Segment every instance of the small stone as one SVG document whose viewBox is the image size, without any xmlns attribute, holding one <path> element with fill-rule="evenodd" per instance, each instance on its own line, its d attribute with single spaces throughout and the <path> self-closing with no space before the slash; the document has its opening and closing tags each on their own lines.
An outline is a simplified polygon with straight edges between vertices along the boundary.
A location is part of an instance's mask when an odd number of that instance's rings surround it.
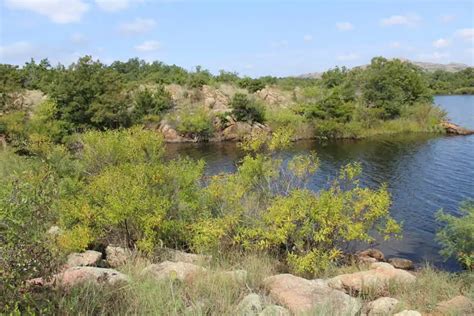
<svg viewBox="0 0 474 316">
<path fill-rule="evenodd" d="M 51 226 L 47 232 L 49 235 L 56 236 L 60 235 L 62 231 L 61 230 L 59 227 L 60 226 L 52 226 L 52 228 Z"/>
<path fill-rule="evenodd" d="M 240 315 L 245 316 L 249 316 L 258 315 L 262 310 L 262 302 L 260 297 L 258 294 L 252 293 L 253 294 L 249 294 L 243 298 L 237 307 L 237 314 Z"/>
<path fill-rule="evenodd" d="M 131 252 L 127 249 L 120 247 L 116 247 L 108 245 L 105 251 L 107 263 L 112 267 L 118 267 L 125 264 L 131 257 Z"/>
<path fill-rule="evenodd" d="M 421 313 L 417 312 L 419 311 L 411 310 L 402 310 L 404 311 L 395 314 L 392 316 L 421 316 Z"/>
<path fill-rule="evenodd" d="M 387 297 L 382 297 L 368 303 L 364 308 L 364 312 L 369 316 L 375 316 L 388 315 L 392 314 L 395 309 L 396 305 L 400 302 L 398 300 L 393 298 Z"/>
<path fill-rule="evenodd" d="M 90 250 L 88 250 L 82 253 L 71 253 L 68 257 L 67 262 L 67 266 L 69 267 L 84 266 L 93 266 L 97 265 L 100 261 L 102 257 L 102 253 L 96 251 Z"/>
<path fill-rule="evenodd" d="M 443 301 L 437 304 L 436 308 L 436 312 L 437 312 L 443 315 L 446 314 L 456 313 L 462 315 L 474 315 L 474 303 L 468 298 L 462 295 L 459 295 L 449 300 Z"/>
<path fill-rule="evenodd" d="M 387 261 L 393 266 L 399 269 L 410 270 L 414 269 L 414 265 L 412 261 L 408 259 L 400 258 L 391 258 Z"/>
<path fill-rule="evenodd" d="M 362 257 L 362 258 L 366 257 L 375 259 L 377 261 L 384 261 L 385 257 L 382 251 L 379 250 L 374 248 L 370 248 L 363 251 L 361 251 L 357 253 L 356 254 L 357 257 Z"/>
<path fill-rule="evenodd" d="M 269 305 L 263 309 L 263 311 L 258 315 L 261 316 L 290 316 L 290 312 L 285 308 L 281 306 L 275 305 Z"/>
<path fill-rule="evenodd" d="M 145 268 L 142 272 L 142 274 L 149 274 L 153 276 L 156 280 L 160 280 L 168 278 L 172 279 L 176 279 L 187 282 L 191 281 L 196 274 L 207 271 L 205 269 L 199 266 L 190 263 L 182 262 L 175 262 L 165 261 L 159 264 L 152 264 Z"/>
</svg>

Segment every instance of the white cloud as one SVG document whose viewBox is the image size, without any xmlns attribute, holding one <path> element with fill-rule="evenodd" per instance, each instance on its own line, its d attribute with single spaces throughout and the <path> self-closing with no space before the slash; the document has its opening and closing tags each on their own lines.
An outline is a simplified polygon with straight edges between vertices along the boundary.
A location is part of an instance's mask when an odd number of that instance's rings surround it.
<svg viewBox="0 0 474 316">
<path fill-rule="evenodd" d="M 455 32 L 455 35 L 465 40 L 466 41 L 474 41 L 474 28 L 467 28 L 463 29 L 460 29 Z"/>
<path fill-rule="evenodd" d="M 350 61 L 355 60 L 359 58 L 359 55 L 355 53 L 348 53 L 350 54 L 346 54 L 337 56 L 337 60 L 342 61 Z"/>
<path fill-rule="evenodd" d="M 436 40 L 432 43 L 433 47 L 438 48 L 443 48 L 449 46 L 450 43 L 449 40 L 441 38 L 437 40 Z"/>
<path fill-rule="evenodd" d="M 82 0 L 6 0 L 6 4 L 9 8 L 13 9 L 28 10 L 48 17 L 52 22 L 63 24 L 80 21 L 84 13 L 89 9 L 89 5 Z"/>
<path fill-rule="evenodd" d="M 135 46 L 135 49 L 140 52 L 150 52 L 158 50 L 161 46 L 159 42 L 158 41 L 150 40 L 151 41 L 146 41 L 139 45 Z"/>
<path fill-rule="evenodd" d="M 22 61 L 26 60 L 34 56 L 35 50 L 34 46 L 30 43 L 25 41 L 21 41 L 10 44 L 11 45 L 0 46 L 0 60 L 5 61 L 13 60 L 11 59 Z"/>
<path fill-rule="evenodd" d="M 340 22 L 336 23 L 336 28 L 340 31 L 348 31 L 353 29 L 355 27 L 349 22 Z"/>
<path fill-rule="evenodd" d="M 452 15 L 443 15 L 440 17 L 440 21 L 444 23 L 448 23 L 454 21 L 456 18 L 456 16 Z"/>
<path fill-rule="evenodd" d="M 103 10 L 109 12 L 114 12 L 126 9 L 129 6 L 130 2 L 129 0 L 95 0 L 96 4 Z"/>
<path fill-rule="evenodd" d="M 81 33 L 77 32 L 75 33 L 73 33 L 70 37 L 70 41 L 75 44 L 83 44 L 87 42 L 87 39 L 85 35 Z"/>
<path fill-rule="evenodd" d="M 313 40 L 313 36 L 309 34 L 307 34 L 303 36 L 303 40 L 306 42 L 309 42 Z"/>
<path fill-rule="evenodd" d="M 133 35 L 145 33 L 151 30 L 155 27 L 156 23 L 154 19 L 148 19 L 138 18 L 134 20 L 134 21 L 126 23 L 121 24 L 119 28 L 121 33 L 127 35 Z"/>
<path fill-rule="evenodd" d="M 419 59 L 420 57 L 423 61 L 446 62 L 446 58 L 447 58 L 451 55 L 448 53 L 433 52 L 431 53 L 419 54 Z"/>
<path fill-rule="evenodd" d="M 421 19 L 418 15 L 414 14 L 408 14 L 406 15 L 393 15 L 387 18 L 381 19 L 380 23 L 383 26 L 401 25 L 406 26 L 415 26 L 419 23 Z"/>
</svg>

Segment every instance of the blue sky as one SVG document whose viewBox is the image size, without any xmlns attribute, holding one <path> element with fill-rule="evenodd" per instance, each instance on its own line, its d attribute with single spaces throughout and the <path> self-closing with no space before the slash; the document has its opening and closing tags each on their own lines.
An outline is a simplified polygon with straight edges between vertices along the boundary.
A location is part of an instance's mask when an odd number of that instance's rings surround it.
<svg viewBox="0 0 474 316">
<path fill-rule="evenodd" d="M 68 64 L 87 54 L 106 62 L 137 57 L 150 61 L 157 60 L 191 69 L 198 64 L 214 72 L 223 69 L 251 76 L 269 75 L 282 76 L 322 71 L 337 65 L 353 66 L 368 63 L 373 56 L 397 57 L 441 63 L 456 62 L 474 65 L 474 1 L 296 1 L 282 1 L 256 0 L 252 1 L 146 0 L 2 0 L 0 8 L 0 62 L 21 65 L 31 57 L 38 59 L 48 57 L 52 63 Z"/>
</svg>

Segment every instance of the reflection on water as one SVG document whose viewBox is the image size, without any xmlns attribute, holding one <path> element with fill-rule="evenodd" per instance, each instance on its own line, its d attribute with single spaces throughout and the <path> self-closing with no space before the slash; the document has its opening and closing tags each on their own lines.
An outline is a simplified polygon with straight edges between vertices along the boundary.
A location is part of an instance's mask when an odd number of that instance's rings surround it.
<svg viewBox="0 0 474 316">
<path fill-rule="evenodd" d="M 333 178 L 341 166 L 350 162 L 357 161 L 363 165 L 362 184 L 369 186 L 377 186 L 386 183 L 392 196 L 392 214 L 398 220 L 403 222 L 404 231 L 403 239 L 381 242 L 377 246 L 383 250 L 387 256 L 400 256 L 407 257 L 419 263 L 427 261 L 448 269 L 458 269 L 457 264 L 452 260 L 445 263 L 438 253 L 439 248 L 434 239 L 438 227 L 433 214 L 440 208 L 455 214 L 460 202 L 469 199 L 474 199 L 474 136 L 440 136 L 428 134 L 411 134 L 383 137 L 359 141 L 344 141 L 321 143 L 313 141 L 301 141 L 282 154 L 287 158 L 296 154 L 316 151 L 321 161 L 321 168 L 311 180 L 310 187 L 316 190 L 326 184 L 328 179 Z M 234 143 L 219 143 L 217 144 L 170 144 L 167 148 L 167 156 L 172 157 L 183 155 L 206 160 L 208 174 L 234 170 L 242 155 Z M 435 102 L 445 108 L 453 121 L 474 129 L 474 96 L 444 96 L 436 98 Z"/>
</svg>

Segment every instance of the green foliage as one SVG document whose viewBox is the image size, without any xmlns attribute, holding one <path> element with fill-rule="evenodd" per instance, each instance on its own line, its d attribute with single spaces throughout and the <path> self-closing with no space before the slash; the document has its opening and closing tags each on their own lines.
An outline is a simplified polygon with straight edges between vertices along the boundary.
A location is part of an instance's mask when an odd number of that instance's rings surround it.
<svg viewBox="0 0 474 316">
<path fill-rule="evenodd" d="M 155 115 L 159 115 L 169 109 L 173 106 L 171 96 L 165 89 L 161 84 L 152 90 L 146 88 L 142 90 L 137 91 L 134 97 L 134 108 L 133 113 L 135 122 L 142 122 L 146 116 Z"/>
<path fill-rule="evenodd" d="M 263 123 L 265 120 L 265 114 L 264 109 L 261 104 L 260 104 L 255 101 L 250 99 L 247 95 L 240 93 L 236 93 L 232 99 L 230 105 L 232 109 L 232 113 L 238 121 L 242 121 L 250 123 L 256 122 Z"/>
<path fill-rule="evenodd" d="M 362 75 L 364 79 L 362 90 L 364 102 L 368 107 L 383 108 L 385 118 L 394 118 L 399 116 L 403 107 L 412 105 L 417 102 L 431 102 L 432 98 L 426 81 L 421 72 L 414 66 L 408 63 L 398 60 L 387 60 L 381 57 L 373 58 L 370 65 Z"/>
<path fill-rule="evenodd" d="M 212 75 L 211 74 L 208 70 L 203 70 L 201 66 L 197 66 L 195 72 L 189 74 L 188 82 L 188 86 L 192 88 L 200 88 L 204 85 L 209 85 L 212 79 Z"/>
<path fill-rule="evenodd" d="M 470 67 L 458 72 L 452 72 L 437 70 L 432 73 L 428 72 L 424 75 L 428 78 L 427 79 L 430 87 L 433 91 L 434 94 L 474 94 L 474 67 Z"/>
<path fill-rule="evenodd" d="M 466 268 L 470 270 L 474 269 L 474 202 L 466 202 L 460 207 L 461 216 L 455 216 L 447 214 L 440 210 L 436 215 L 437 221 L 445 225 L 437 232 L 437 239 L 443 247 L 441 254 L 447 257 L 456 257 L 459 262 Z"/>
<path fill-rule="evenodd" d="M 15 160 L 16 168 L 4 170 L 0 182 L 0 309 L 4 312 L 26 312 L 41 313 L 42 309 L 38 301 L 34 300 L 34 294 L 24 290 L 28 279 L 42 276 L 46 279 L 56 270 L 59 258 L 54 247 L 51 239 L 46 233 L 56 215 L 52 209 L 58 193 L 55 176 L 47 167 L 32 163 L 25 159 L 17 157 Z M 0 157 L 3 163 L 5 157 L 3 153 Z M 15 170 L 23 169 L 25 171 L 15 172 Z"/>
<path fill-rule="evenodd" d="M 246 89 L 251 93 L 254 93 L 265 88 L 265 84 L 263 80 L 259 79 L 253 79 L 249 77 L 246 77 L 238 81 L 239 88 L 240 87 Z"/>
<path fill-rule="evenodd" d="M 335 67 L 337 68 L 333 69 L 327 71 L 322 74 L 322 84 L 327 88 L 333 88 L 340 85 L 344 83 L 345 80 L 348 73 L 348 69 L 345 67 L 341 67 L 343 68 Z"/>
<path fill-rule="evenodd" d="M 188 137 L 198 140 L 206 140 L 212 136 L 214 129 L 211 116 L 209 112 L 203 107 L 199 107 L 192 109 L 186 109 L 179 111 L 173 119 L 175 125 L 178 132 Z"/>
</svg>

